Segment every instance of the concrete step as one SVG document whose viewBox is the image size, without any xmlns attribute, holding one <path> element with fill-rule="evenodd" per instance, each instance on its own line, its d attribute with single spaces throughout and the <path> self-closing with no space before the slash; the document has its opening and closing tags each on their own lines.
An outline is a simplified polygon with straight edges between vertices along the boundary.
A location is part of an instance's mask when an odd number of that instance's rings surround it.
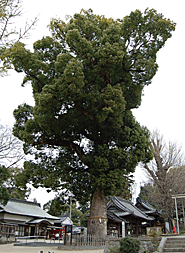
<svg viewBox="0 0 185 253">
<path fill-rule="evenodd" d="M 185 245 L 180 244 L 178 245 L 171 244 L 167 244 L 166 243 L 165 248 L 184 248 L 185 250 Z"/>
<path fill-rule="evenodd" d="M 185 252 L 185 248 L 165 248 L 164 247 L 163 252 L 167 253 L 168 251 L 168 253 L 171 252 L 169 253 L 174 252 Z"/>
<path fill-rule="evenodd" d="M 185 238 L 168 238 L 164 248 L 163 251 L 163 252 L 168 253 L 181 252 L 185 252 Z"/>
<path fill-rule="evenodd" d="M 170 243 L 185 243 L 185 240 L 180 239 L 176 240 L 167 239 L 169 240 L 166 240 Z"/>
<path fill-rule="evenodd" d="M 182 240 L 175 240 L 167 239 L 167 242 L 176 244 L 177 243 L 185 243 L 185 238 L 184 240 L 180 239 Z"/>
</svg>

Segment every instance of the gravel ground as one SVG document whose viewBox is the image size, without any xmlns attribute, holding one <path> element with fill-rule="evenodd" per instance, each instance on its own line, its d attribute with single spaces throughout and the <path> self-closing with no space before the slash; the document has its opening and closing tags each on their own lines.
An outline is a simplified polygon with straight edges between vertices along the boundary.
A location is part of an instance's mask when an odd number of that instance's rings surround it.
<svg viewBox="0 0 185 253">
<path fill-rule="evenodd" d="M 58 247 L 59 246 L 52 246 L 38 247 L 14 246 L 12 245 L 14 244 L 4 244 L 0 245 L 0 253 L 41 253 L 42 250 L 43 252 L 44 253 L 76 253 L 74 252 L 81 253 L 103 253 L 104 251 L 103 249 L 95 250 L 87 250 L 75 251 L 77 250 L 70 251 L 66 250 L 68 251 L 59 250 Z"/>
</svg>

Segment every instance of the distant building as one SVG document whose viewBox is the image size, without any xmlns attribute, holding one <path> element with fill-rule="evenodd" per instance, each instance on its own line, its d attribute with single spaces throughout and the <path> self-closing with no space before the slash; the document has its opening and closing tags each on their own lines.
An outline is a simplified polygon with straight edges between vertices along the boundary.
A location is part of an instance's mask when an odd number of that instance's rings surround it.
<svg viewBox="0 0 185 253">
<path fill-rule="evenodd" d="M 25 236 L 46 235 L 48 231 L 47 232 L 48 227 L 53 226 L 55 221 L 57 221 L 61 219 L 59 218 L 51 215 L 44 211 L 40 206 L 40 204 L 33 202 L 21 200 L 14 199 L 10 199 L 6 206 L 0 205 L 0 235 L 3 236 L 12 236 L 10 235 Z"/>
<path fill-rule="evenodd" d="M 61 216 L 57 217 L 60 219 L 54 221 L 54 225 L 59 226 L 57 227 L 64 226 L 73 225 L 73 223 L 71 219 L 67 216 Z"/>
</svg>

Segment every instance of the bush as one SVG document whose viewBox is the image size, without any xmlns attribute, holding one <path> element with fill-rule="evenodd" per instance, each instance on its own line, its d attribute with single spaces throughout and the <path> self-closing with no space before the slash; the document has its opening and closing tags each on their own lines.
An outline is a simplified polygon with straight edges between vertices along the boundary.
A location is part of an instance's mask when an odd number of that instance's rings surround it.
<svg viewBox="0 0 185 253">
<path fill-rule="evenodd" d="M 120 253 L 138 253 L 140 249 L 140 241 L 136 239 L 130 237 L 126 237 L 120 240 Z"/>
<path fill-rule="evenodd" d="M 120 253 L 120 248 L 115 246 L 116 247 L 109 248 L 109 249 L 108 253 Z"/>
</svg>

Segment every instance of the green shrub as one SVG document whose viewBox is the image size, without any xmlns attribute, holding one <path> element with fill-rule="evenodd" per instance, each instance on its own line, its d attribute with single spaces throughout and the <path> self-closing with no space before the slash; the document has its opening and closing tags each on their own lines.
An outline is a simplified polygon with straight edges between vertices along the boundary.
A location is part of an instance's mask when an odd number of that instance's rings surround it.
<svg viewBox="0 0 185 253">
<path fill-rule="evenodd" d="M 138 253 L 140 249 L 140 241 L 131 237 L 126 237 L 120 240 L 120 253 Z"/>
<path fill-rule="evenodd" d="M 115 246 L 111 248 L 110 247 L 108 252 L 111 253 L 120 253 L 120 248 Z"/>
</svg>

